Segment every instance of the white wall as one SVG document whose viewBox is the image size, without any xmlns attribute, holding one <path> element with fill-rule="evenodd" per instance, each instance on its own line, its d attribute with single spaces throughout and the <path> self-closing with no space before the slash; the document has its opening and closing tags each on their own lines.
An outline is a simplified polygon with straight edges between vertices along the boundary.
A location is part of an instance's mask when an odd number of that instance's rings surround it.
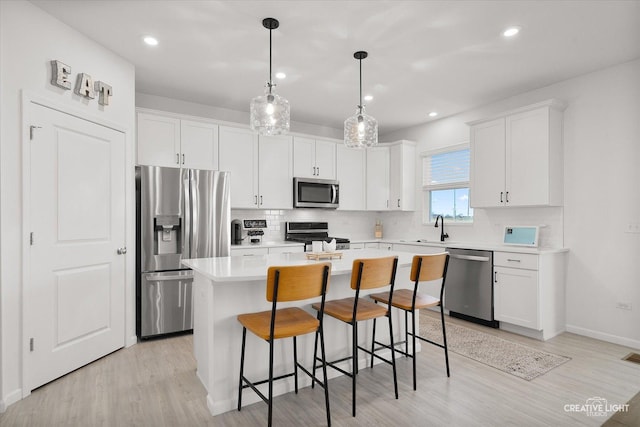
<svg viewBox="0 0 640 427">
<path fill-rule="evenodd" d="M 22 142 L 21 91 L 26 91 L 92 117 L 116 124 L 127 132 L 127 186 L 133 190 L 133 151 L 135 119 L 135 71 L 132 65 L 44 12 L 27 1 L 0 1 L 0 91 L 2 95 L 0 107 L 0 208 L 1 253 L 0 258 L 0 314 L 1 318 L 0 375 L 0 410 L 22 397 L 21 382 L 23 340 L 22 333 L 22 224 Z M 49 60 L 59 60 L 71 66 L 74 80 L 77 73 L 84 72 L 111 85 L 114 89 L 110 106 L 99 107 L 97 100 L 87 101 L 70 91 L 51 86 Z M 127 338 L 135 337 L 134 295 L 134 275 L 133 250 L 127 260 Z M 128 246 L 135 247 L 134 209 L 130 209 L 131 213 L 127 220 L 127 234 Z M 127 203 L 134 202 L 133 191 L 129 191 Z"/>
<path fill-rule="evenodd" d="M 564 208 L 506 209 L 476 209 L 473 227 L 449 227 L 451 240 L 499 239 L 500 224 L 508 222 L 548 224 L 541 232 L 542 245 L 554 246 L 563 243 L 569 249 L 567 269 L 567 326 L 570 331 L 640 349 L 640 234 L 624 233 L 628 223 L 640 224 L 640 59 L 536 90 L 438 121 L 385 135 L 385 140 L 408 139 L 418 141 L 418 152 L 456 144 L 469 139 L 466 122 L 550 98 L 558 98 L 569 103 L 564 115 Z M 416 212 L 410 223 L 417 233 L 433 233 L 437 231 L 418 224 L 420 212 Z M 633 311 L 616 309 L 616 302 L 632 302 Z M 392 232 L 402 234 L 408 231 L 401 220 Z"/>
</svg>

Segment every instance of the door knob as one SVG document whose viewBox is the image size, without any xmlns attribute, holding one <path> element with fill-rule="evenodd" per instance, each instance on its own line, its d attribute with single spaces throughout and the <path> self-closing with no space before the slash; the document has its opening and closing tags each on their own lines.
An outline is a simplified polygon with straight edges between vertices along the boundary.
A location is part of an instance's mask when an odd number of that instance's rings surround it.
<svg viewBox="0 0 640 427">
<path fill-rule="evenodd" d="M 127 253 L 127 248 L 125 247 L 121 247 L 123 248 L 118 248 L 117 250 L 117 254 L 122 255 Z"/>
</svg>

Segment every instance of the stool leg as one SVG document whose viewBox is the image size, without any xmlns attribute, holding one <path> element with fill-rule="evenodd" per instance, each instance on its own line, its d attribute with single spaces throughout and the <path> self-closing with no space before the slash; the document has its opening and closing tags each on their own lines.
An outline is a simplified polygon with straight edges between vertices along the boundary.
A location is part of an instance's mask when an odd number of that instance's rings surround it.
<svg viewBox="0 0 640 427">
<path fill-rule="evenodd" d="M 268 426 L 271 427 L 272 425 L 272 411 L 273 389 L 273 370 L 274 348 L 274 341 L 272 337 L 269 341 L 269 383 L 268 394 L 269 392 L 268 401 Z"/>
<path fill-rule="evenodd" d="M 390 344 L 392 356 L 393 375 L 394 383 L 395 398 L 398 399 L 398 392 L 397 377 L 396 368 L 395 353 L 395 349 L 393 335 L 392 319 L 391 314 L 391 309 L 389 306 L 388 317 L 389 322 L 390 340 Z"/>
<path fill-rule="evenodd" d="M 370 366 L 373 370 L 374 362 L 374 358 L 373 354 L 375 350 L 375 343 L 376 323 L 376 318 L 374 318 L 373 321 L 372 341 L 371 352 L 371 362 Z"/>
<path fill-rule="evenodd" d="M 352 323 L 352 371 L 352 416 L 355 417 L 356 415 L 356 378 L 358 370 L 357 351 L 357 322 L 354 320 Z"/>
<path fill-rule="evenodd" d="M 405 323 L 405 357 L 408 357 L 409 354 L 408 349 L 408 313 L 405 309 L 404 311 Z"/>
<path fill-rule="evenodd" d="M 324 340 L 324 336 L 322 328 L 319 328 L 320 341 L 321 349 L 322 362 L 323 374 L 324 386 L 326 409 L 328 427 L 332 426 L 331 425 L 330 408 L 328 386 L 328 380 L 326 362 L 326 357 Z M 315 370 L 315 350 L 314 352 L 314 372 Z M 315 382 L 315 371 L 314 374 L 314 378 L 312 384 L 316 383 Z"/>
<path fill-rule="evenodd" d="M 246 332 L 246 328 L 243 327 L 242 343 L 241 356 L 241 360 L 239 380 L 239 384 L 238 407 L 238 411 L 242 410 L 241 409 L 242 394 L 243 386 L 243 376 L 244 360 L 245 352 Z"/>
<path fill-rule="evenodd" d="M 412 356 L 413 362 L 412 360 L 413 366 L 413 387 L 414 391 L 417 390 L 416 369 L 416 350 L 415 352 L 416 344 L 416 330 L 415 315 L 415 311 L 416 310 L 412 311 L 412 330 L 413 334 L 412 341 Z"/>
<path fill-rule="evenodd" d="M 298 391 L 298 380 L 297 351 L 297 343 L 296 336 L 294 336 L 293 339 L 293 344 L 294 364 L 294 374 L 295 392 L 297 395 Z"/>
<path fill-rule="evenodd" d="M 316 380 L 317 354 L 318 340 L 319 334 L 319 330 L 317 330 L 315 335 L 315 339 L 313 355 L 313 370 L 312 385 L 312 389 L 314 388 Z M 323 364 L 325 360 L 323 357 Z M 323 339 L 322 335 L 320 338 Z M 321 345 L 322 347 L 322 343 L 321 341 Z"/>
<path fill-rule="evenodd" d="M 441 315 L 442 328 L 443 336 L 443 340 L 445 355 L 446 367 L 447 373 L 447 377 L 450 377 L 448 350 L 447 343 L 444 317 L 444 313 L 442 304 L 440 305 Z"/>
</svg>

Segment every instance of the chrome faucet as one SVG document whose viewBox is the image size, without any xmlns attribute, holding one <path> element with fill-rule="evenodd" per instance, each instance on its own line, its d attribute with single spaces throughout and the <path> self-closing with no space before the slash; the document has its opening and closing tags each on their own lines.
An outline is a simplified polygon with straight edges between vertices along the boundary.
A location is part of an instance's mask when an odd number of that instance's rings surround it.
<svg viewBox="0 0 640 427">
<path fill-rule="evenodd" d="M 444 217 L 441 215 L 437 215 L 435 222 L 435 227 L 438 228 L 438 221 L 440 218 L 441 222 L 441 226 L 440 241 L 443 242 L 444 242 L 446 238 L 449 238 L 449 236 L 444 230 Z"/>
</svg>

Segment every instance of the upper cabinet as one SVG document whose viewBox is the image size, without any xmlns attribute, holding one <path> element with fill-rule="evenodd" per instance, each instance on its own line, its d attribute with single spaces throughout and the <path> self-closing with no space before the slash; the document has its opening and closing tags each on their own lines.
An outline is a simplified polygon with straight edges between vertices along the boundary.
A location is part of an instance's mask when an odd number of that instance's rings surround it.
<svg viewBox="0 0 640 427">
<path fill-rule="evenodd" d="M 400 141 L 391 145 L 390 150 L 389 189 L 389 209 L 394 210 L 411 211 L 415 210 L 415 197 L 416 193 L 415 178 L 415 166 L 416 162 L 415 153 L 415 143 L 411 141 Z"/>
<path fill-rule="evenodd" d="M 366 209 L 366 157 L 367 151 L 362 149 L 354 149 L 346 147 L 342 144 L 337 144 L 337 179 L 339 182 L 339 210 L 351 210 L 362 211 Z"/>
<path fill-rule="evenodd" d="M 386 144 L 381 144 L 377 146 L 367 149 L 366 162 L 366 206 L 367 210 L 381 211 L 389 209 L 389 181 L 390 183 L 389 171 L 390 147 Z"/>
<path fill-rule="evenodd" d="M 386 210 L 397 210 L 410 211 L 415 210 L 415 196 L 416 192 L 415 179 L 415 142 L 403 140 L 387 144 L 381 144 L 375 147 L 367 149 L 366 193 L 367 197 L 366 202 L 367 210 L 381 211 Z"/>
<path fill-rule="evenodd" d="M 293 147 L 294 161 L 293 159 L 294 168 L 293 173 L 295 177 L 317 178 L 328 179 L 336 179 L 336 144 L 335 142 L 296 136 L 294 139 Z"/>
<path fill-rule="evenodd" d="M 470 122 L 471 156 L 471 173 L 470 194 L 471 206 L 476 207 L 520 206 L 562 206 L 562 153 L 562 115 L 565 105 L 557 100 L 550 100 L 513 111 L 488 120 Z"/>
<path fill-rule="evenodd" d="M 174 117 L 138 112 L 137 117 L 137 134 L 138 164 L 180 168 L 180 167 L 200 169 L 218 170 L 218 125 L 212 123 L 184 120 Z"/>
<path fill-rule="evenodd" d="M 219 147 L 220 171 L 230 171 L 231 208 L 292 209 L 293 155 L 292 137 L 288 136 L 275 136 L 259 137 L 252 131 L 248 129 L 220 126 L 220 142 Z"/>
</svg>

